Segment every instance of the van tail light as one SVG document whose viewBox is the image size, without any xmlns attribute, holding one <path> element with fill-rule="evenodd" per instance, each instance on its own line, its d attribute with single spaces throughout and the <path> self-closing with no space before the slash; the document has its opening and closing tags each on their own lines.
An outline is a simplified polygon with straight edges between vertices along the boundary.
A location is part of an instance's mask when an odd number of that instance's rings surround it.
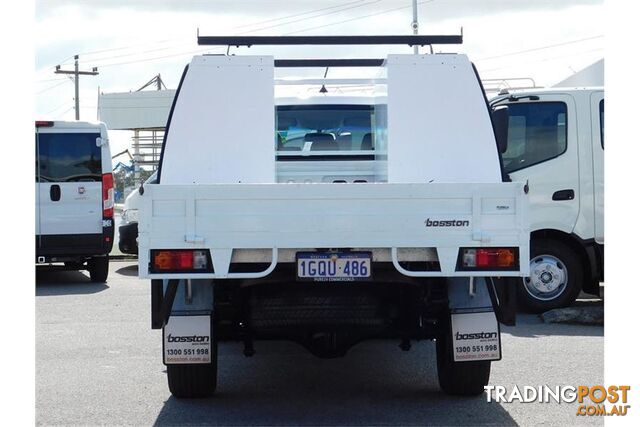
<svg viewBox="0 0 640 427">
<path fill-rule="evenodd" d="M 54 123 L 53 121 L 48 121 L 38 120 L 36 121 L 35 122 L 35 127 L 53 127 Z"/>
<path fill-rule="evenodd" d="M 460 270 L 517 270 L 519 263 L 518 254 L 518 248 L 461 248 L 458 266 Z"/>
<path fill-rule="evenodd" d="M 113 173 L 107 173 L 102 175 L 102 188 L 103 210 L 103 218 L 113 218 L 114 214 L 114 192 Z"/>
<path fill-rule="evenodd" d="M 209 254 L 208 250 L 197 249 L 199 250 L 151 250 L 151 272 L 159 273 L 164 272 L 207 272 L 211 271 L 211 263 L 209 259 Z"/>
</svg>

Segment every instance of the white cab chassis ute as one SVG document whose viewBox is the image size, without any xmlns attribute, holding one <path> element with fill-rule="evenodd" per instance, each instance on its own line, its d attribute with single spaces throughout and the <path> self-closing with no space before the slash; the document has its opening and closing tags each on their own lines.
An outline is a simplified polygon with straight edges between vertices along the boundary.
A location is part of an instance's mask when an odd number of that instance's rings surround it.
<svg viewBox="0 0 640 427">
<path fill-rule="evenodd" d="M 256 340 L 293 340 L 322 358 L 343 357 L 350 347 L 365 339 L 396 339 L 405 352 L 415 340 L 435 340 L 440 388 L 450 394 L 480 394 L 489 379 L 491 362 L 502 358 L 499 323 L 513 324 L 515 293 L 501 278 L 527 276 L 529 265 L 529 231 L 527 191 L 522 183 L 504 182 L 500 158 L 506 142 L 506 108 L 491 113 L 475 69 L 465 55 L 391 55 L 382 59 L 332 59 L 276 60 L 269 56 L 196 56 L 185 69 L 170 115 L 156 184 L 143 185 L 139 218 L 139 276 L 151 279 L 152 328 L 163 329 L 163 358 L 172 395 L 184 398 L 211 396 L 217 386 L 217 343 L 227 341 L 243 342 L 245 356 L 253 356 Z M 385 90 L 365 103 L 341 96 L 287 103 L 274 102 L 274 85 L 292 83 L 274 80 L 275 69 L 291 67 L 343 67 L 380 67 L 382 76 L 369 82 Z M 326 37 L 199 37 L 199 44 L 243 45 L 270 44 L 404 44 L 461 43 L 461 36 L 334 36 Z M 362 78 L 323 83 L 362 84 Z"/>
</svg>

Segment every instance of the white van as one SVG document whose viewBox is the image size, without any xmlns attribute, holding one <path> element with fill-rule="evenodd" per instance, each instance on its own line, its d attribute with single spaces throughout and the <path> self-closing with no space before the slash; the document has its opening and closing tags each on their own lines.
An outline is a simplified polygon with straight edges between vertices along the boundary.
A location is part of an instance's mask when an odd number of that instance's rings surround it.
<svg viewBox="0 0 640 427">
<path fill-rule="evenodd" d="M 528 181 L 530 201 L 531 229 L 531 277 L 523 279 L 523 285 L 518 286 L 519 302 L 527 309 L 536 312 L 567 306 L 573 302 L 581 291 L 595 295 L 599 295 L 599 283 L 604 277 L 604 87 L 588 88 L 554 88 L 516 91 L 501 94 L 491 101 L 492 107 L 507 105 L 509 113 L 508 150 L 503 154 L 504 168 L 513 181 Z"/>
<path fill-rule="evenodd" d="M 67 269 L 88 270 L 92 281 L 105 282 L 108 275 L 109 254 L 113 244 L 113 210 L 114 206 L 112 165 L 106 126 L 102 123 L 47 121 L 35 121 L 36 149 L 36 264 L 64 263 Z"/>
</svg>

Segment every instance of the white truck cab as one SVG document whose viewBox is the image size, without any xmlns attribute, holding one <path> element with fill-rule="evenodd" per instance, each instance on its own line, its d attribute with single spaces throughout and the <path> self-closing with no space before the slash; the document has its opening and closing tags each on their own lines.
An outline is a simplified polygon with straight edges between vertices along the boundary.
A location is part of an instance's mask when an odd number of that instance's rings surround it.
<svg viewBox="0 0 640 427">
<path fill-rule="evenodd" d="M 604 277 L 604 89 L 600 87 L 586 88 L 557 88 L 520 90 L 501 94 L 490 101 L 492 106 L 508 106 L 509 116 L 508 150 L 503 154 L 505 172 L 515 181 L 528 182 L 530 198 L 531 232 L 531 275 L 518 286 L 520 303 L 527 309 L 537 312 L 570 305 L 581 291 L 595 295 L 599 295 L 599 283 Z"/>
<path fill-rule="evenodd" d="M 501 279 L 529 275 L 528 197 L 524 183 L 504 181 L 500 156 L 506 145 L 507 109 L 498 109 L 491 115 L 476 69 L 464 54 L 430 55 L 389 55 L 383 59 L 325 59 L 279 60 L 271 56 L 196 55 L 185 69 L 168 120 L 156 184 L 146 184 L 139 200 L 139 276 L 151 280 L 152 328 L 163 329 L 163 354 L 170 392 L 179 399 L 213 395 L 217 385 L 218 342 L 242 342 L 245 356 L 253 356 L 260 340 L 293 340 L 322 358 L 340 357 L 361 340 L 377 338 L 397 338 L 403 351 L 409 351 L 412 340 L 436 340 L 439 385 L 447 394 L 481 394 L 489 379 L 491 362 L 502 358 L 499 325 L 515 323 L 515 288 Z M 383 88 L 368 100 L 329 95 L 294 101 L 275 101 L 276 71 L 292 67 L 379 67 L 382 77 L 371 82 Z M 246 45 L 271 44 L 403 44 L 461 43 L 461 36 L 296 36 L 292 37 L 198 37 L 201 44 Z"/>
<path fill-rule="evenodd" d="M 35 121 L 36 168 L 36 262 L 41 265 L 64 263 L 66 269 L 89 270 L 92 281 L 106 282 L 108 273 L 109 254 L 113 244 L 113 181 L 111 159 L 106 126 L 102 123 L 50 121 Z"/>
<path fill-rule="evenodd" d="M 127 254 L 138 254 L 138 219 L 141 196 L 139 187 L 128 194 L 125 200 L 121 217 L 121 224 L 118 230 L 119 240 L 118 244 L 121 252 Z M 154 172 L 144 182 L 142 186 L 147 184 L 156 182 L 158 173 Z"/>
</svg>

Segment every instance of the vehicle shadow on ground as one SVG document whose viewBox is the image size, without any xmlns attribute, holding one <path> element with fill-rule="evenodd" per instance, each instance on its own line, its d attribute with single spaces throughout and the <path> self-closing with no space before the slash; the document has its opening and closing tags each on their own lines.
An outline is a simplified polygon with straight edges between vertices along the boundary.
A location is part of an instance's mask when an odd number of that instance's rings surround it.
<svg viewBox="0 0 640 427">
<path fill-rule="evenodd" d="M 497 402 L 488 403 L 484 394 L 473 397 L 454 397 L 445 395 L 439 390 L 435 364 L 435 345 L 431 342 L 421 342 L 413 346 L 411 352 L 380 351 L 381 346 L 397 346 L 395 342 L 378 342 L 363 343 L 353 348 L 345 358 L 325 360 L 318 359 L 291 343 L 255 343 L 258 354 L 253 358 L 236 357 L 241 350 L 240 345 L 232 344 L 222 345 L 220 349 L 218 388 L 215 397 L 207 399 L 182 400 L 171 397 L 165 402 L 155 422 L 156 426 L 205 424 L 210 425 L 422 425 L 430 424 L 445 425 L 517 425 L 513 419 Z M 416 373 L 416 365 L 424 367 Z"/>
<path fill-rule="evenodd" d="M 501 332 L 518 337 L 534 338 L 542 336 L 586 336 L 599 337 L 604 336 L 604 327 L 600 325 L 568 324 L 569 323 L 545 323 L 539 315 L 535 314 L 517 314 L 516 326 L 512 327 L 506 327 L 501 324 Z"/>
<path fill-rule="evenodd" d="M 118 274 L 131 277 L 131 276 L 136 277 L 138 276 L 138 267 L 137 263 L 135 264 L 122 267 L 115 271 Z"/>
<path fill-rule="evenodd" d="M 107 283 L 91 282 L 88 274 L 78 271 L 63 271 L 49 270 L 45 268 L 36 268 L 36 296 L 66 295 L 83 294 L 94 294 L 109 289 Z"/>
</svg>

